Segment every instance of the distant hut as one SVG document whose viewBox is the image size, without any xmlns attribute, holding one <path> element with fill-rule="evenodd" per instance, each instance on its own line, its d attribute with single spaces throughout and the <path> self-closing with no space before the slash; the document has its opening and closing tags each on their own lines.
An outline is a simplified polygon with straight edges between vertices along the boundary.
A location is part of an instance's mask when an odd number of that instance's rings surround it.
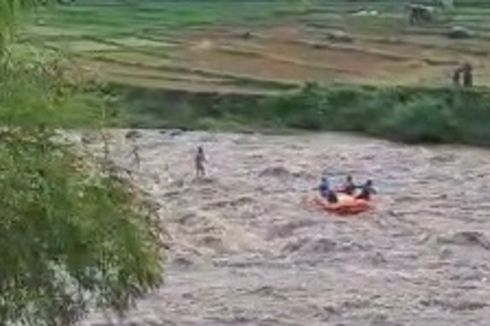
<svg viewBox="0 0 490 326">
<path fill-rule="evenodd" d="M 409 13 L 409 21 L 410 25 L 416 25 L 425 23 L 429 23 L 433 21 L 436 10 L 436 8 L 434 7 L 421 4 L 409 4 L 407 6 Z"/>
</svg>

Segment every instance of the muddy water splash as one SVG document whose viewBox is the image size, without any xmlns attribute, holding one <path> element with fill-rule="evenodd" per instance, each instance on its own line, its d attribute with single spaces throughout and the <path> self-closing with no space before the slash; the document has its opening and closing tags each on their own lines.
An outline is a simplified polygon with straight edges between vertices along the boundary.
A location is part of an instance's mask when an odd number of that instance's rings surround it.
<svg viewBox="0 0 490 326">
<path fill-rule="evenodd" d="M 276 137 L 195 133 L 162 133 L 148 130 L 138 140 L 142 164 L 134 174 L 136 182 L 160 203 L 162 220 L 172 238 L 164 286 L 154 294 L 141 301 L 125 320 L 113 321 L 117 325 L 478 325 L 490 326 L 490 152 L 462 147 L 412 147 L 335 134 Z M 301 202 L 325 173 L 340 181 L 347 172 L 360 181 L 368 177 L 374 179 L 380 193 L 375 210 L 357 217 L 339 218 L 309 208 Z M 193 178 L 193 154 L 197 145 L 203 145 L 209 160 L 209 176 L 201 181 Z M 132 145 L 120 133 L 114 143 L 115 159 L 119 164 L 130 166 Z M 94 314 L 83 325 L 112 325 L 104 316 Z"/>
</svg>

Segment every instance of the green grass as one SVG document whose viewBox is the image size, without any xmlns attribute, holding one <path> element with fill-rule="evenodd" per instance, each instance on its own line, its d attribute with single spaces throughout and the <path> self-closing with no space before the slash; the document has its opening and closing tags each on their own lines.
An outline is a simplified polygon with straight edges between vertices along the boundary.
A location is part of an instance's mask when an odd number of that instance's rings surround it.
<svg viewBox="0 0 490 326">
<path fill-rule="evenodd" d="M 36 20 L 48 23 L 51 27 L 63 29 L 67 28 L 85 32 L 86 34 L 106 37 L 111 34 L 126 32 L 131 33 L 140 32 L 150 28 L 158 28 L 176 31 L 176 29 L 195 25 L 238 23 L 244 23 L 253 18 L 255 24 L 262 22 L 273 16 L 276 11 L 287 6 L 283 1 L 250 2 L 235 2 L 225 1 L 211 2 L 205 1 L 201 2 L 193 1 L 189 2 L 173 1 L 139 1 L 130 6 L 122 4 L 110 6 L 103 6 L 91 4 L 82 4 L 71 6 L 58 6 L 53 10 L 48 11 L 40 10 L 36 16 Z"/>
<path fill-rule="evenodd" d="M 361 30 L 364 28 L 373 32 L 393 32 L 393 27 L 398 28 L 402 25 L 406 25 L 407 19 L 404 13 L 402 4 L 392 1 L 365 1 L 361 2 L 335 1 L 313 1 L 311 6 L 306 7 L 299 1 L 284 1 L 278 0 L 260 1 L 153 1 L 149 0 L 134 2 L 129 5 L 119 2 L 100 4 L 81 0 L 78 4 L 67 6 L 56 6 L 54 10 L 39 10 L 35 21 L 41 21 L 53 28 L 65 31 L 73 31 L 82 32 L 86 35 L 104 37 L 119 34 L 132 35 L 150 30 L 157 30 L 178 33 L 179 29 L 197 25 L 220 25 L 227 24 L 244 25 L 252 27 L 282 18 L 295 17 L 312 23 L 319 22 L 330 24 L 334 21 L 340 21 L 343 26 Z M 440 16 L 455 23 L 462 24 L 471 24 L 484 27 L 488 25 L 488 7 L 482 2 L 476 7 L 469 6 L 461 1 L 450 13 Z M 351 16 L 351 14 L 363 8 L 375 9 L 380 12 L 380 16 L 368 17 Z"/>
</svg>

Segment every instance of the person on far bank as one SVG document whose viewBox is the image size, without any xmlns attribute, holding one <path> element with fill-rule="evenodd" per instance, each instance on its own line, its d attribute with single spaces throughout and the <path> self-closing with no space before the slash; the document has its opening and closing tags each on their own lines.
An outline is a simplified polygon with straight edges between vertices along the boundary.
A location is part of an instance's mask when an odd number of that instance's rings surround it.
<svg viewBox="0 0 490 326">
<path fill-rule="evenodd" d="M 205 176 L 206 173 L 204 163 L 208 162 L 207 161 L 204 152 L 203 148 L 200 145 L 197 149 L 197 152 L 195 158 L 196 177 L 201 177 Z"/>
</svg>

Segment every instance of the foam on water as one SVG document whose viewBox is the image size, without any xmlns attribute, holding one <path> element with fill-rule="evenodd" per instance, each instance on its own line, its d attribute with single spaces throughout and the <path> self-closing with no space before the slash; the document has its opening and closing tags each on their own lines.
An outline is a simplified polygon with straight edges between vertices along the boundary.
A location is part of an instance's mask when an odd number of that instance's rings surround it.
<svg viewBox="0 0 490 326">
<path fill-rule="evenodd" d="M 490 220 L 487 215 L 490 199 L 490 156 L 488 151 L 461 147 L 413 147 L 337 134 L 294 136 L 273 136 L 191 133 L 175 135 L 145 130 L 137 140 L 140 149 L 141 167 L 133 172 L 135 181 L 161 204 L 161 219 L 172 238 L 163 288 L 139 303 L 124 321 L 114 321 L 118 325 L 428 325 L 490 325 Z M 354 217 L 340 218 L 317 211 L 305 205 L 303 200 L 325 172 L 340 181 L 344 172 L 352 173 L 359 182 L 371 177 L 380 187 L 375 211 Z M 129 167 L 133 141 L 126 140 L 123 133 L 116 132 L 113 147 L 116 163 Z M 193 179 L 193 154 L 197 145 L 203 145 L 209 161 L 209 176 L 202 180 Z M 111 325 L 104 315 L 95 313 L 83 325 Z"/>
</svg>

